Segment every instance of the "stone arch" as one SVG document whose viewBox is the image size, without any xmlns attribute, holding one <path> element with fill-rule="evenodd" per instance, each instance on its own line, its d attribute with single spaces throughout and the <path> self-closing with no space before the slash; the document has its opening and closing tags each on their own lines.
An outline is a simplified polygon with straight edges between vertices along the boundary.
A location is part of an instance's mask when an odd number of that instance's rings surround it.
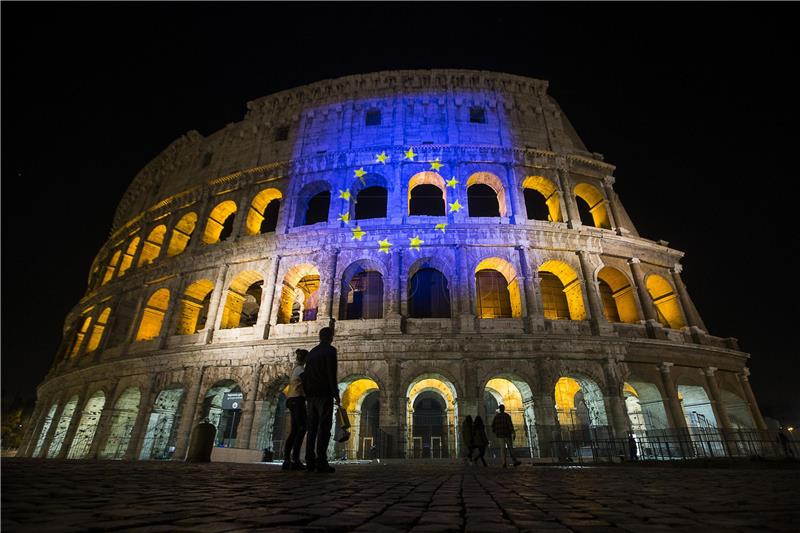
<svg viewBox="0 0 800 533">
<path fill-rule="evenodd" d="M 329 183 L 321 180 L 306 184 L 297 195 L 297 201 L 295 207 L 295 227 L 313 224 L 321 222 L 327 222 L 330 216 L 331 190 Z M 314 216 L 310 219 L 308 217 L 310 210 L 319 211 L 319 220 L 317 220 L 316 213 L 310 213 Z M 321 218 L 324 211 L 324 220 Z M 327 202 L 327 209 L 324 208 Z"/>
<path fill-rule="evenodd" d="M 439 173 L 428 171 L 424 171 L 416 174 L 411 177 L 408 183 L 408 215 L 444 216 L 446 212 L 447 193 L 446 188 L 445 181 Z M 414 193 L 414 189 L 419 187 L 425 189 L 424 196 L 420 196 Z M 438 189 L 441 193 L 441 200 L 435 194 L 431 196 L 431 192 L 435 192 L 433 188 Z"/>
<path fill-rule="evenodd" d="M 649 431 L 669 429 L 669 421 L 661 391 L 656 383 L 632 373 L 623 384 L 623 394 L 625 401 L 627 414 L 633 431 L 638 434 Z"/>
<path fill-rule="evenodd" d="M 340 319 L 346 320 L 351 319 L 363 319 L 384 318 L 384 275 L 385 269 L 381 263 L 369 258 L 362 258 L 350 264 L 342 273 L 341 280 Z"/>
<path fill-rule="evenodd" d="M 735 393 L 720 387 L 720 398 L 721 406 L 727 414 L 732 428 L 740 430 L 756 430 L 757 426 L 753 418 L 749 403 Z"/>
<path fill-rule="evenodd" d="M 290 430 L 290 418 L 286 403 L 286 396 L 289 380 L 288 373 L 279 372 L 277 376 L 268 381 L 266 385 L 260 388 L 258 404 L 260 408 L 257 412 L 258 417 L 253 424 L 257 423 L 258 431 L 256 435 L 256 448 L 272 450 L 275 459 L 284 459 L 283 454 L 286 439 Z"/>
<path fill-rule="evenodd" d="M 562 222 L 561 203 L 560 193 L 558 188 L 553 181 L 543 176 L 527 176 L 522 183 L 523 195 L 525 200 L 527 219 L 531 219 L 546 220 L 552 222 Z M 539 202 L 542 206 L 536 206 Z"/>
<path fill-rule="evenodd" d="M 87 353 L 94 352 L 99 346 L 110 317 L 111 309 L 110 307 L 105 307 L 97 317 L 93 326 L 91 335 L 90 335 L 86 350 Z"/>
<path fill-rule="evenodd" d="M 101 286 L 109 282 L 113 277 L 117 266 L 120 260 L 121 254 L 121 250 L 116 250 L 113 254 L 107 265 L 103 278 L 101 282 Z"/>
<path fill-rule="evenodd" d="M 475 267 L 474 272 L 476 283 L 476 315 L 480 318 L 510 317 L 518 318 L 522 316 L 522 308 L 520 286 L 515 267 L 507 260 L 499 257 L 483 258 Z M 489 273 L 490 275 L 483 277 L 480 273 Z M 505 285 L 501 286 L 501 281 L 505 281 Z"/>
<path fill-rule="evenodd" d="M 439 372 L 419 375 L 410 382 L 406 390 L 407 408 L 407 447 L 406 456 L 412 458 L 425 456 L 425 444 L 427 443 L 431 458 L 437 450 L 436 441 L 437 437 L 442 457 L 457 458 L 459 451 L 459 429 L 458 394 L 454 381 Z M 435 415 L 415 416 L 415 403 L 419 396 L 424 393 L 437 396 L 442 400 L 444 407 L 441 414 Z"/>
<path fill-rule="evenodd" d="M 80 323 L 80 327 L 75 329 L 75 336 L 69 354 L 69 359 L 75 358 L 79 353 L 90 327 L 92 320 L 92 316 L 86 316 L 81 319 L 78 319 Z"/>
<path fill-rule="evenodd" d="M 619 270 L 610 266 L 603 266 L 597 273 L 598 285 L 606 319 L 610 322 L 637 323 L 641 320 L 635 299 L 633 285 L 627 276 Z"/>
<path fill-rule="evenodd" d="M 147 422 L 144 439 L 138 458 L 144 460 L 149 459 L 163 460 L 172 458 L 175 451 L 178 429 L 185 392 L 183 385 L 178 383 L 173 383 L 163 387 L 159 392 L 154 401 Z"/>
<path fill-rule="evenodd" d="M 380 413 L 370 401 L 370 412 L 362 412 L 365 400 L 373 393 L 380 395 L 381 388 L 377 380 L 365 374 L 354 374 L 339 381 L 339 388 L 341 401 L 340 405 L 346 410 L 351 424 L 351 438 L 345 443 L 333 447 L 333 457 L 341 457 L 344 453 L 349 459 L 368 458 L 369 454 L 369 441 L 374 446 L 379 444 L 379 437 Z"/>
<path fill-rule="evenodd" d="M 386 218 L 388 215 L 388 195 L 390 187 L 386 180 L 383 176 L 375 174 L 367 174 L 364 178 L 364 182 L 357 181 L 352 188 L 351 197 L 353 206 L 351 216 L 352 220 L 360 220 L 378 218 Z"/>
<path fill-rule="evenodd" d="M 170 292 L 167 288 L 161 288 L 152 293 L 146 303 L 135 339 L 137 341 L 148 340 L 156 338 L 160 335 L 165 314 L 169 304 Z"/>
<path fill-rule="evenodd" d="M 556 409 L 559 423 L 562 427 L 579 430 L 589 428 L 593 429 L 602 428 L 607 428 L 609 424 L 604 401 L 604 394 L 600 384 L 602 381 L 593 379 L 589 374 L 582 372 L 563 371 L 555 385 Z"/>
<path fill-rule="evenodd" d="M 580 182 L 572 189 L 577 200 L 582 200 L 585 204 L 585 208 L 592 217 L 594 227 L 606 229 L 611 229 L 610 219 L 607 211 L 605 198 L 599 189 L 593 185 L 585 182 Z M 580 208 L 580 201 L 578 203 Z"/>
<path fill-rule="evenodd" d="M 468 210 L 471 216 L 497 216 L 504 217 L 508 216 L 508 211 L 504 184 L 498 176 L 492 173 L 483 171 L 474 173 L 468 178 L 467 183 Z M 497 205 L 497 214 L 477 215 L 473 215 L 473 206 L 480 207 L 476 201 L 476 191 L 478 186 L 483 186 L 487 187 L 493 191 Z M 493 203 L 490 210 L 494 210 Z"/>
<path fill-rule="evenodd" d="M 583 297 L 582 284 L 575 270 L 568 264 L 562 261 L 552 259 L 544 262 L 538 269 L 541 280 L 541 287 L 545 318 L 556 319 L 585 320 L 587 316 Z M 564 305 L 565 303 L 568 316 L 564 316 Z M 542 272 L 551 275 L 543 277 Z"/>
<path fill-rule="evenodd" d="M 237 204 L 232 200 L 226 200 L 219 203 L 213 208 L 208 217 L 203 235 L 203 243 L 208 244 L 212 244 L 226 240 L 231 235 L 237 210 Z"/>
<path fill-rule="evenodd" d="M 106 394 L 101 390 L 97 390 L 87 401 L 83 410 L 67 456 L 68 459 L 83 459 L 88 455 L 97 430 L 99 422 L 106 400 Z"/>
<path fill-rule="evenodd" d="M 260 310 L 263 286 L 263 276 L 258 271 L 246 270 L 235 275 L 229 284 L 220 324 L 220 329 L 232 329 L 252 326 L 256 324 Z"/>
<path fill-rule="evenodd" d="M 148 236 L 143 243 L 137 267 L 141 267 L 154 261 L 159 257 L 166 234 L 167 230 L 166 225 L 160 224 L 151 230 Z"/>
<path fill-rule="evenodd" d="M 517 433 L 513 444 L 515 448 L 526 448 L 530 457 L 537 457 L 541 455 L 536 432 L 536 422 L 534 408 L 533 391 L 526 380 L 513 373 L 502 372 L 500 373 L 493 373 L 484 381 L 482 390 L 484 391 L 483 404 L 485 416 L 484 421 L 487 428 L 491 427 L 491 421 L 490 417 L 501 403 L 505 406 L 505 410 L 511 417 Z"/>
<path fill-rule="evenodd" d="M 40 457 L 43 451 L 43 446 L 48 433 L 57 413 L 58 405 L 57 401 L 51 404 L 50 408 L 43 419 L 36 443 L 31 457 L 35 458 Z"/>
<path fill-rule="evenodd" d="M 209 310 L 211 295 L 214 288 L 214 282 L 208 279 L 203 279 L 192 282 L 184 291 L 184 295 L 180 300 L 180 305 L 178 313 L 175 334 L 180 335 L 184 335 L 193 334 L 206 328 L 207 326 L 206 321 Z"/>
<path fill-rule="evenodd" d="M 429 257 L 421 258 L 411 265 L 408 272 L 407 295 L 408 316 L 414 318 L 450 318 L 452 314 L 452 302 L 449 290 L 449 284 L 448 273 L 451 269 L 438 258 Z"/>
<path fill-rule="evenodd" d="M 321 280 L 319 272 L 316 266 L 310 263 L 301 263 L 290 268 L 284 276 L 283 281 L 277 320 L 278 325 L 316 320 L 319 302 Z"/>
<path fill-rule="evenodd" d="M 64 441 L 78 405 L 79 397 L 76 393 L 68 399 L 63 408 L 55 431 L 50 443 L 46 454 L 47 458 L 54 458 L 58 456 L 63 446 Z"/>
<path fill-rule="evenodd" d="M 247 235 L 256 235 L 275 231 L 280 204 L 283 198 L 281 191 L 275 188 L 267 188 L 260 191 L 252 200 L 245 224 L 245 230 Z M 277 202 L 277 209 L 273 203 L 272 202 Z"/>
<path fill-rule="evenodd" d="M 178 255 L 185 251 L 190 242 L 197 225 L 198 217 L 195 212 L 190 212 L 183 215 L 173 228 L 172 234 L 167 251 L 167 256 L 170 257 Z"/>
<path fill-rule="evenodd" d="M 141 393 L 138 387 L 129 387 L 122 392 L 115 403 L 110 423 L 110 430 L 104 446 L 98 455 L 98 459 L 122 459 L 127 451 L 140 406 Z"/>
<path fill-rule="evenodd" d="M 225 393 L 243 392 L 242 388 L 234 379 L 224 379 L 216 382 L 208 388 L 205 394 L 201 409 L 201 419 L 206 419 L 216 427 L 215 445 L 224 445 L 228 447 L 234 445 L 238 436 L 237 431 L 241 418 L 235 410 L 223 409 L 223 401 Z"/>
<path fill-rule="evenodd" d="M 719 425 L 708 393 L 705 386 L 700 384 L 700 380 L 684 373 L 676 379 L 676 385 L 678 396 L 686 423 L 694 448 L 695 453 L 702 456 L 725 456 L 725 449 L 720 441 L 719 432 Z"/>
<path fill-rule="evenodd" d="M 139 236 L 135 236 L 129 243 L 124 254 L 122 256 L 118 274 L 118 277 L 122 277 L 131 266 L 132 266 L 134 257 L 138 249 L 140 238 Z"/>
<path fill-rule="evenodd" d="M 658 320 L 666 327 L 674 329 L 680 329 L 686 326 L 680 306 L 677 295 L 672 286 L 664 277 L 654 273 L 649 273 L 646 278 L 645 283 L 647 290 L 651 297 L 657 312 Z"/>
</svg>

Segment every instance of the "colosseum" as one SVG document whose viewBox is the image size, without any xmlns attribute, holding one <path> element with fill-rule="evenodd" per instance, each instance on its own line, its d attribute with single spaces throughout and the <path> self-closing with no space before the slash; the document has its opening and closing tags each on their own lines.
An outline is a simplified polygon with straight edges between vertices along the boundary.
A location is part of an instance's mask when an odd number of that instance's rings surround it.
<svg viewBox="0 0 800 533">
<path fill-rule="evenodd" d="M 468 414 L 490 420 L 501 402 L 513 417 L 518 452 L 535 459 L 611 457 L 634 438 L 641 458 L 733 455 L 753 452 L 743 435 L 766 429 L 748 380 L 747 358 L 734 339 L 710 335 L 681 278 L 683 252 L 640 236 L 615 190 L 614 166 L 587 149 L 542 80 L 468 69 L 377 72 L 318 82 L 250 101 L 244 119 L 206 137 L 193 130 L 176 140 L 137 174 L 119 203 L 108 238 L 91 266 L 86 293 L 66 317 L 62 344 L 42 385 L 20 455 L 41 458 L 183 460 L 194 425 L 206 418 L 217 427 L 214 460 L 257 461 L 281 458 L 287 423 L 284 391 L 294 349 L 314 347 L 320 327 L 335 325 L 342 402 L 354 424 L 350 441 L 330 445 L 330 458 L 456 458 L 461 452 L 460 425 Z"/>
</svg>

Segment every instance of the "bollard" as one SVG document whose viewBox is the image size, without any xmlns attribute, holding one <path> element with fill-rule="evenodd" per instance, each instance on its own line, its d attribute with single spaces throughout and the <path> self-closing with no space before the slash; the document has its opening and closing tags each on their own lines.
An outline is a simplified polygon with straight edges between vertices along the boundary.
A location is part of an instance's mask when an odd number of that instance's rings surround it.
<svg viewBox="0 0 800 533">
<path fill-rule="evenodd" d="M 191 435 L 186 458 L 186 463 L 192 463 L 211 462 L 211 455 L 214 443 L 216 432 L 216 427 L 205 419 L 204 421 L 197 425 Z"/>
</svg>

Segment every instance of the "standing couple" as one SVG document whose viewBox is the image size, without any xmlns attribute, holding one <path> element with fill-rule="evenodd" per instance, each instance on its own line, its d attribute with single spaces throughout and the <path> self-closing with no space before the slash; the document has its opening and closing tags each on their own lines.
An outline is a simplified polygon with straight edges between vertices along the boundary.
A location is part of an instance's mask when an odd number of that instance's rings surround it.
<svg viewBox="0 0 800 533">
<path fill-rule="evenodd" d="M 296 365 L 291 374 L 286 403 L 291 415 L 291 430 L 285 444 L 283 470 L 305 470 L 323 473 L 332 473 L 336 470 L 328 464 L 327 453 L 331 432 L 334 402 L 338 407 L 340 402 L 337 373 L 337 350 L 332 345 L 334 331 L 330 326 L 320 329 L 319 335 L 320 343 L 310 351 L 299 349 L 295 351 Z M 300 451 L 306 431 L 308 435 L 306 446 L 306 465 L 300 461 Z"/>
</svg>

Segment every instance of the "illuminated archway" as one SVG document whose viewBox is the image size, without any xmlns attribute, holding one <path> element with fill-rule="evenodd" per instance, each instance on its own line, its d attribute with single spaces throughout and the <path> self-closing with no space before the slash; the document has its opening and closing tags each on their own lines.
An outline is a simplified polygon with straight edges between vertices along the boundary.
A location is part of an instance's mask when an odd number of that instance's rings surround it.
<svg viewBox="0 0 800 533">
<path fill-rule="evenodd" d="M 560 195 L 557 187 L 552 181 L 545 177 L 541 176 L 527 176 L 522 184 L 523 192 L 526 206 L 527 218 L 530 219 L 545 220 L 553 222 L 562 222 Z"/>
<path fill-rule="evenodd" d="M 45 417 L 43 420 L 34 450 L 31 456 L 35 458 L 40 457 L 43 448 L 44 442 L 54 419 L 58 404 L 57 402 L 52 404 Z"/>
<path fill-rule="evenodd" d="M 291 429 L 291 417 L 286 404 L 288 389 L 288 376 L 283 375 L 275 379 L 262 389 L 263 393 L 262 399 L 258 401 L 256 411 L 258 418 L 254 423 L 258 429 L 256 436 L 256 449 L 272 449 L 274 460 L 283 460 L 286 441 Z M 302 458 L 304 451 L 305 441 L 301 453 Z"/>
<path fill-rule="evenodd" d="M 81 459 L 86 457 L 90 450 L 104 406 L 106 400 L 104 392 L 98 389 L 89 399 L 83 411 L 76 431 L 71 444 L 67 457 L 69 459 Z"/>
<path fill-rule="evenodd" d="M 88 342 L 86 352 L 88 353 L 93 352 L 98 348 L 110 316 L 111 308 L 107 306 L 98 316 L 92 329 L 92 332 Z"/>
<path fill-rule="evenodd" d="M 53 458 L 59 455 L 78 403 L 79 397 L 75 395 L 68 400 L 63 409 L 57 426 L 47 452 L 47 458 Z"/>
<path fill-rule="evenodd" d="M 122 459 L 128 448 L 138 413 L 141 396 L 139 389 L 135 387 L 130 387 L 121 394 L 114 406 L 113 414 L 110 423 L 110 430 L 105 445 L 98 455 L 98 459 Z"/>
<path fill-rule="evenodd" d="M 175 334 L 180 335 L 194 334 L 206 327 L 206 321 L 209 309 L 211 294 L 214 288 L 213 282 L 207 279 L 203 279 L 194 282 L 185 290 L 183 298 L 180 301 L 180 308 L 178 312 L 177 322 Z"/>
<path fill-rule="evenodd" d="M 346 410 L 351 424 L 351 438 L 345 443 L 336 445 L 333 451 L 333 457 L 339 458 L 345 455 L 349 459 L 369 459 L 372 447 L 379 447 L 379 393 L 380 387 L 372 378 L 352 376 L 340 382 L 339 387 L 341 401 L 340 405 Z"/>
<path fill-rule="evenodd" d="M 409 181 L 408 188 L 408 215 L 444 216 L 447 213 L 445 207 L 447 199 L 447 193 L 444 179 L 438 173 L 427 171 L 415 174 Z"/>
<path fill-rule="evenodd" d="M 720 399 L 723 407 L 728 416 L 732 429 L 749 430 L 756 430 L 757 426 L 753 418 L 749 404 L 742 398 L 738 395 L 725 389 L 720 389 Z"/>
<path fill-rule="evenodd" d="M 101 282 L 101 285 L 105 285 L 109 281 L 111 280 L 116 270 L 117 265 L 119 262 L 121 254 L 121 250 L 116 250 L 112 256 L 106 268 L 104 276 Z"/>
<path fill-rule="evenodd" d="M 160 254 L 167 230 L 166 225 L 162 224 L 155 227 L 144 241 L 138 264 L 137 266 L 140 267 L 151 263 L 157 259 Z"/>
<path fill-rule="evenodd" d="M 184 389 L 178 385 L 174 385 L 161 390 L 155 400 L 147 422 L 147 427 L 142 447 L 139 454 L 139 459 L 153 459 L 162 460 L 172 458 L 175 451 L 177 435 L 177 422 L 180 418 Z"/>
<path fill-rule="evenodd" d="M 72 347 L 70 351 L 69 357 L 73 358 L 77 356 L 79 352 L 90 326 L 92 319 L 89 315 L 82 320 L 80 328 L 76 330 L 74 339 Z"/>
<path fill-rule="evenodd" d="M 686 326 L 677 296 L 671 284 L 664 278 L 656 274 L 651 274 L 646 277 L 646 287 L 651 297 L 656 308 L 659 322 L 666 327 L 674 329 L 679 329 Z"/>
<path fill-rule="evenodd" d="M 483 397 L 485 417 L 484 422 L 489 438 L 494 439 L 489 428 L 500 404 L 504 405 L 506 413 L 511 417 L 516 433 L 515 439 L 513 443 L 514 448 L 527 448 L 526 454 L 532 457 L 540 456 L 535 426 L 535 420 L 533 396 L 531 389 L 525 381 L 514 377 L 505 375 L 490 378 L 485 384 Z M 497 443 L 498 448 L 503 444 Z"/>
<path fill-rule="evenodd" d="M 122 277 L 132 265 L 134 257 L 138 249 L 140 238 L 137 236 L 132 239 L 129 244 L 124 254 L 123 254 L 119 269 L 118 277 Z"/>
<path fill-rule="evenodd" d="M 568 264 L 555 260 L 548 260 L 539 267 L 539 274 L 541 278 L 541 290 L 545 318 L 554 319 L 586 320 L 586 313 L 581 286 L 581 282 L 576 273 Z M 563 308 L 566 302 L 566 310 Z"/>
<path fill-rule="evenodd" d="M 459 419 L 456 390 L 451 381 L 439 374 L 426 374 L 416 378 L 409 386 L 406 393 L 407 403 L 407 429 L 406 458 L 425 458 L 429 457 L 454 458 L 458 456 L 460 446 L 458 425 Z"/>
<path fill-rule="evenodd" d="M 574 193 L 577 198 L 585 202 L 588 212 L 592 218 L 594 227 L 607 229 L 611 229 L 610 222 L 603 195 L 596 187 L 587 183 L 583 182 L 577 184 L 574 188 Z"/>
<path fill-rule="evenodd" d="M 589 428 L 608 427 L 608 420 L 602 391 L 595 381 L 583 375 L 562 376 L 557 382 L 555 388 L 556 409 L 559 423 L 562 428 L 573 430 L 578 430 Z"/>
<path fill-rule="evenodd" d="M 252 200 L 245 225 L 245 230 L 247 235 L 256 235 L 269 232 L 274 231 L 277 223 L 277 216 L 282 198 L 282 194 L 278 189 L 272 188 L 268 188 L 259 192 Z"/>
<path fill-rule="evenodd" d="M 342 275 L 341 299 L 339 317 L 344 320 L 361 319 L 374 319 L 383 317 L 383 293 L 384 289 L 383 276 L 379 265 L 370 259 L 363 259 L 353 263 L 346 268 Z"/>
<path fill-rule="evenodd" d="M 190 242 L 197 225 L 198 218 L 197 214 L 193 212 L 189 212 L 184 215 L 177 223 L 173 229 L 171 238 L 168 246 L 167 253 L 169 257 L 175 256 L 181 254 L 187 247 Z"/>
<path fill-rule="evenodd" d="M 468 206 L 469 216 L 498 216 L 503 217 L 507 216 L 507 206 L 504 187 L 500 178 L 493 174 L 488 172 L 478 172 L 473 174 L 467 179 L 467 185 Z"/>
<path fill-rule="evenodd" d="M 241 417 L 239 412 L 235 409 L 225 409 L 223 405 L 224 394 L 234 392 L 242 392 L 241 388 L 234 380 L 223 380 L 216 383 L 206 392 L 201 410 L 201 418 L 205 418 L 216 427 L 215 445 L 223 445 L 227 447 L 235 447 L 238 427 Z"/>
<path fill-rule="evenodd" d="M 231 200 L 226 200 L 216 205 L 209 215 L 203 235 L 203 242 L 206 244 L 212 244 L 226 240 L 231 235 L 237 209 L 237 204 Z"/>
<path fill-rule="evenodd" d="M 158 337 L 160 334 L 165 314 L 169 304 L 170 293 L 168 289 L 162 288 L 153 293 L 146 303 L 135 339 L 137 341 L 149 340 Z"/>
<path fill-rule="evenodd" d="M 253 271 L 245 271 L 238 274 L 232 279 L 228 289 L 220 325 L 220 329 L 229 329 L 254 326 L 257 322 L 262 298 L 263 278 L 260 273 Z"/>
<path fill-rule="evenodd" d="M 522 317 L 522 310 L 519 281 L 514 268 L 507 260 L 496 257 L 482 259 L 475 268 L 476 286 L 476 314 L 480 318 Z"/>
<path fill-rule="evenodd" d="M 304 263 L 293 267 L 284 276 L 278 313 L 278 324 L 285 324 L 310 321 L 316 320 L 319 300 L 320 275 L 318 270 L 313 264 Z"/>
<path fill-rule="evenodd" d="M 604 309 L 604 315 L 609 322 L 637 323 L 640 319 L 632 286 L 627 277 L 616 268 L 605 266 L 597 274 L 600 294 Z"/>
</svg>

